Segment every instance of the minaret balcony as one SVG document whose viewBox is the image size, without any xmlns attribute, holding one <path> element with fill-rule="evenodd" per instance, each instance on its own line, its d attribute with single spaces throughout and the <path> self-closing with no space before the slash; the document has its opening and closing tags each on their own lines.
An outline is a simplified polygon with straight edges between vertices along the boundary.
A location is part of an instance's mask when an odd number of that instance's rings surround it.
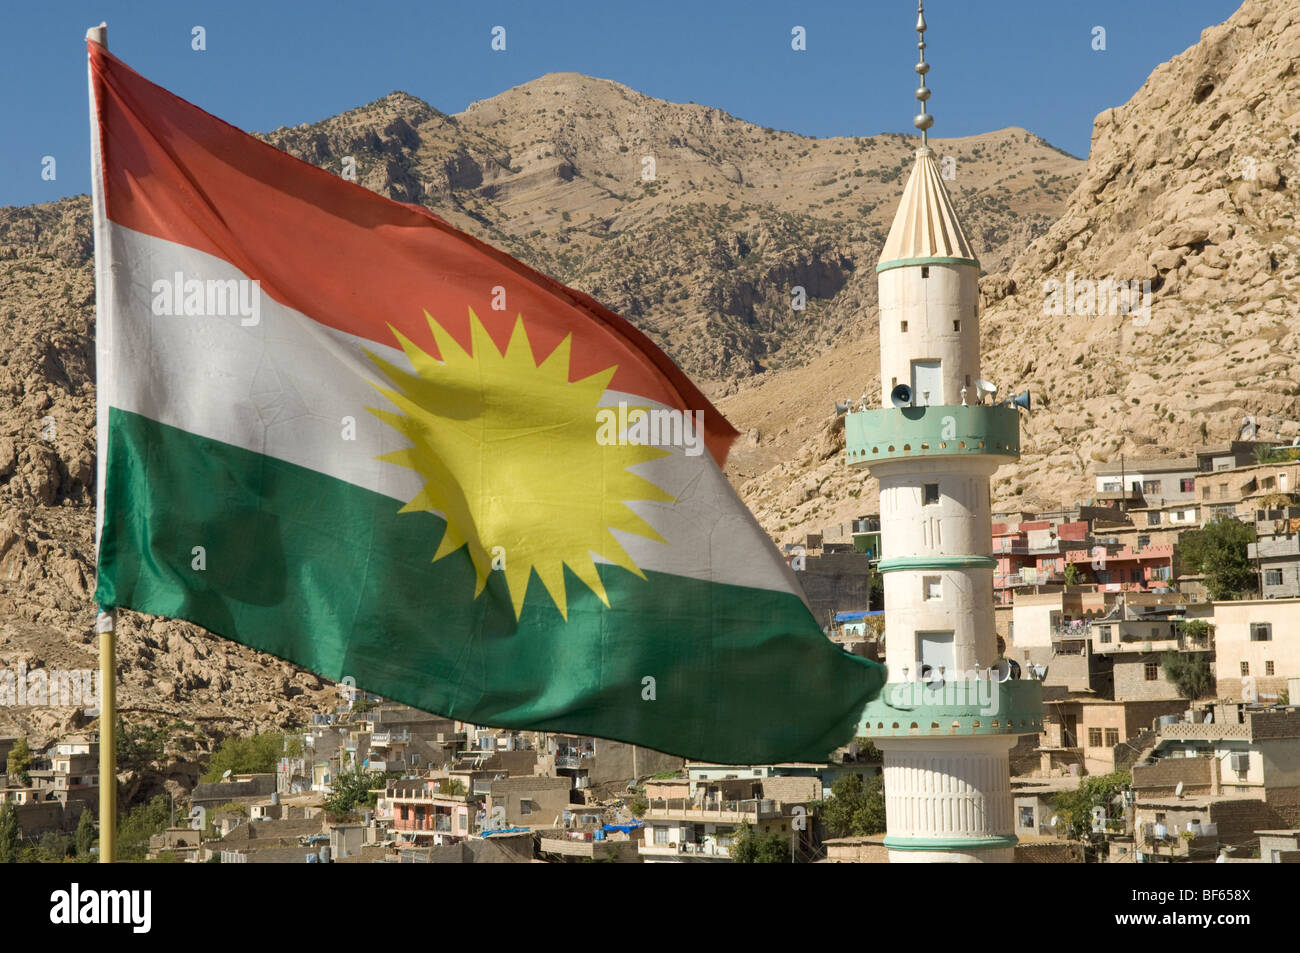
<svg viewBox="0 0 1300 953">
<path fill-rule="evenodd" d="M 879 738 L 912 737 L 951 737 L 981 735 L 1033 734 L 1043 731 L 1042 682 L 1032 679 L 997 681 L 996 677 L 983 677 L 964 681 L 893 681 L 885 683 L 879 696 L 864 708 L 858 732 L 858 737 Z"/>
<path fill-rule="evenodd" d="M 846 416 L 846 461 L 850 466 L 867 465 L 880 460 L 962 455 L 992 455 L 1018 459 L 1020 454 L 1019 412 L 1015 406 L 964 405 L 930 405 L 912 407 L 877 409 L 852 412 Z"/>
</svg>

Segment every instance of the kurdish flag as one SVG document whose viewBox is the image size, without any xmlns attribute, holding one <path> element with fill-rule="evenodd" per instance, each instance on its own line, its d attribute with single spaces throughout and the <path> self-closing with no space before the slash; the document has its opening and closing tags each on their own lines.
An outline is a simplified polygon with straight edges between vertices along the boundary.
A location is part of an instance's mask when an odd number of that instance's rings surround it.
<svg viewBox="0 0 1300 953">
<path fill-rule="evenodd" d="M 421 207 L 396 203 L 264 144 L 140 77 L 92 39 L 89 43 L 98 313 L 98 603 L 196 622 L 213 633 L 415 707 L 476 724 L 591 734 L 698 759 L 735 763 L 820 759 L 852 737 L 861 712 L 883 682 L 883 668 L 844 653 L 822 634 L 785 562 L 723 476 L 722 463 L 736 432 L 674 364 L 633 326 L 596 302 L 458 230 Z"/>
</svg>

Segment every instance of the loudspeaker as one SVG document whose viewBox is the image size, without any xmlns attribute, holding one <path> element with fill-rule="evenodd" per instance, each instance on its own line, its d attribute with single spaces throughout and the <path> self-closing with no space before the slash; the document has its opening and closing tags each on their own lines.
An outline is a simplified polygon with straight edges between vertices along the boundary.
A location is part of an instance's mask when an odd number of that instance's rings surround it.
<svg viewBox="0 0 1300 953">
<path fill-rule="evenodd" d="M 835 401 L 835 409 L 837 417 L 839 416 L 843 416 L 849 412 L 851 408 L 849 403 L 846 401 Z"/>
<path fill-rule="evenodd" d="M 1011 406 L 1022 408 L 1028 411 L 1031 409 L 1031 393 L 1027 391 L 1014 397 L 1009 402 Z"/>
<path fill-rule="evenodd" d="M 891 401 L 895 407 L 901 408 L 911 405 L 913 398 L 913 393 L 910 387 L 905 384 L 899 384 L 892 389 L 891 394 Z"/>
</svg>

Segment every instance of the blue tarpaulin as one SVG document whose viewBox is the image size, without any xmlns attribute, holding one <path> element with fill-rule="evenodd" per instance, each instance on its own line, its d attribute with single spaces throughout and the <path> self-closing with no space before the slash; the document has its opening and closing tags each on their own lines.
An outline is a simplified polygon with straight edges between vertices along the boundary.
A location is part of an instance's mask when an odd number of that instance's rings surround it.
<svg viewBox="0 0 1300 953">
<path fill-rule="evenodd" d="M 630 824 L 616 825 L 605 825 L 603 829 L 606 832 L 620 832 L 630 834 L 632 831 L 641 829 L 645 827 L 644 822 L 635 822 Z"/>
<path fill-rule="evenodd" d="M 854 610 L 856 611 L 837 612 L 834 618 L 835 622 L 845 622 L 860 621 L 867 617 L 878 616 L 884 614 L 884 610 Z"/>
</svg>

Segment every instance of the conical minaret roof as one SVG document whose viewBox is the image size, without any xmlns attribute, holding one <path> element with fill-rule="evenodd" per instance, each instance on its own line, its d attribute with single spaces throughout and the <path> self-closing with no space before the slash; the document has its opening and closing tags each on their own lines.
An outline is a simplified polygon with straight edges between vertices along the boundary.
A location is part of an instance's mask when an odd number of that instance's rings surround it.
<svg viewBox="0 0 1300 953">
<path fill-rule="evenodd" d="M 882 252 L 877 271 L 908 265 L 932 263 L 969 264 L 978 267 L 978 263 L 954 210 L 931 149 L 927 146 L 920 149 Z"/>
</svg>

